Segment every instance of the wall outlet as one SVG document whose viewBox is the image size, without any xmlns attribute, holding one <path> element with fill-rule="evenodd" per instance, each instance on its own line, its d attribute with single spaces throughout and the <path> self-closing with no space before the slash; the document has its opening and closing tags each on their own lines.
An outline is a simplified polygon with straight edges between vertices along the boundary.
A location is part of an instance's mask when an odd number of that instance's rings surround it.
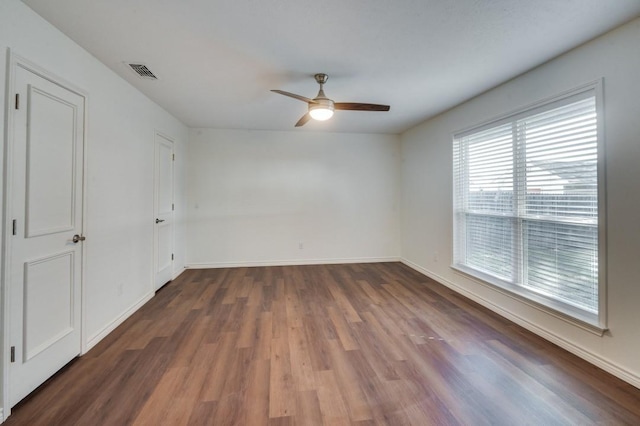
<svg viewBox="0 0 640 426">
<path fill-rule="evenodd" d="M 304 245 L 301 241 L 299 244 L 299 248 L 301 251 L 304 247 Z"/>
<path fill-rule="evenodd" d="M 118 296 L 122 296 L 123 294 L 123 284 L 119 284 L 117 288 L 117 294 Z"/>
<path fill-rule="evenodd" d="M 439 251 L 435 251 L 433 255 L 433 262 L 437 263 L 439 260 Z"/>
</svg>

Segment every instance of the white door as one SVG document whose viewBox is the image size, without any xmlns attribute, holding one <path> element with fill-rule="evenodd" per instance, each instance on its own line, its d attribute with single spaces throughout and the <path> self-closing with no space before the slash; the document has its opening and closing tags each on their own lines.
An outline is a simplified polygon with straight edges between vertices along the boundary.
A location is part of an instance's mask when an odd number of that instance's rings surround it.
<svg viewBox="0 0 640 426">
<path fill-rule="evenodd" d="M 155 244 L 154 253 L 155 281 L 155 288 L 158 289 L 172 279 L 173 269 L 173 240 L 174 230 L 173 170 L 174 158 L 173 141 L 156 132 L 155 141 L 155 219 L 154 240 Z"/>
<path fill-rule="evenodd" d="M 15 92 L 20 97 L 13 109 L 13 138 L 11 148 L 10 214 L 14 229 L 9 231 L 10 286 L 9 339 L 11 347 L 10 382 L 10 405 L 14 405 L 81 352 L 81 322 L 82 212 L 84 125 L 84 97 L 70 91 L 23 68 L 18 64 L 15 68 Z"/>
</svg>

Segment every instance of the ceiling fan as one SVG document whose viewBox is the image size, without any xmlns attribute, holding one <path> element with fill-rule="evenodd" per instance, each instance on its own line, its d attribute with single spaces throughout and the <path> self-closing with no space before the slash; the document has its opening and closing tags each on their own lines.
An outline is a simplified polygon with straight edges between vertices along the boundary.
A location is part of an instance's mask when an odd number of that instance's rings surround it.
<svg viewBox="0 0 640 426">
<path fill-rule="evenodd" d="M 308 112 L 299 119 L 294 127 L 300 127 L 307 123 L 311 118 L 321 121 L 327 120 L 333 116 L 334 110 L 371 111 L 389 111 L 390 106 L 385 105 L 362 103 L 355 103 L 335 102 L 331 99 L 327 98 L 323 90 L 323 85 L 328 81 L 328 74 L 319 73 L 314 76 L 316 81 L 320 86 L 319 92 L 315 98 L 311 99 L 303 96 L 280 90 L 270 90 L 273 92 L 306 102 L 308 105 Z"/>
</svg>

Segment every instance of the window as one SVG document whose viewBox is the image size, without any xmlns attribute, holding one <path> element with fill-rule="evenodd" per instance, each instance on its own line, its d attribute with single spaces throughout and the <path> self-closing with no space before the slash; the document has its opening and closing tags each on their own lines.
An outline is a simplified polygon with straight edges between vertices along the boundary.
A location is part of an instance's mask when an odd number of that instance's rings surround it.
<svg viewBox="0 0 640 426">
<path fill-rule="evenodd" d="M 454 268 L 513 292 L 600 329 L 604 328 L 601 296 L 604 292 L 601 277 L 599 217 L 599 188 L 603 187 L 599 180 L 600 125 L 597 105 L 599 84 L 595 84 L 454 136 Z"/>
</svg>

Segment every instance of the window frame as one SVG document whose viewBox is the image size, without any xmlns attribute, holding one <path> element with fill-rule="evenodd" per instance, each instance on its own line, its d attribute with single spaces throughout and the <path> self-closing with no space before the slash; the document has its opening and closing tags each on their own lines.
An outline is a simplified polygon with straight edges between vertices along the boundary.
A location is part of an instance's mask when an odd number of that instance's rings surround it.
<svg viewBox="0 0 640 426">
<path fill-rule="evenodd" d="M 606 206 L 605 129 L 603 98 L 603 79 L 598 79 L 551 97 L 543 99 L 521 108 L 452 133 L 452 148 L 456 146 L 454 140 L 506 124 L 538 113 L 575 102 L 581 96 L 586 98 L 593 94 L 595 98 L 595 103 L 597 130 L 597 202 L 598 214 L 597 227 L 598 245 L 597 249 L 598 263 L 597 287 L 598 291 L 598 312 L 595 314 L 555 299 L 526 289 L 521 286 L 456 262 L 456 252 L 459 239 L 458 233 L 456 204 L 458 183 L 455 176 L 456 158 L 452 157 L 453 170 L 452 175 L 452 222 L 453 228 L 452 261 L 451 268 L 474 281 L 487 286 L 556 317 L 562 319 L 588 331 L 601 335 L 607 330 L 607 273 Z M 521 218 L 516 213 L 515 220 L 521 222 Z M 517 260 L 512 267 L 519 268 Z M 515 238 L 520 240 L 523 235 L 519 235 Z M 517 173 L 514 169 L 514 179 Z"/>
</svg>

